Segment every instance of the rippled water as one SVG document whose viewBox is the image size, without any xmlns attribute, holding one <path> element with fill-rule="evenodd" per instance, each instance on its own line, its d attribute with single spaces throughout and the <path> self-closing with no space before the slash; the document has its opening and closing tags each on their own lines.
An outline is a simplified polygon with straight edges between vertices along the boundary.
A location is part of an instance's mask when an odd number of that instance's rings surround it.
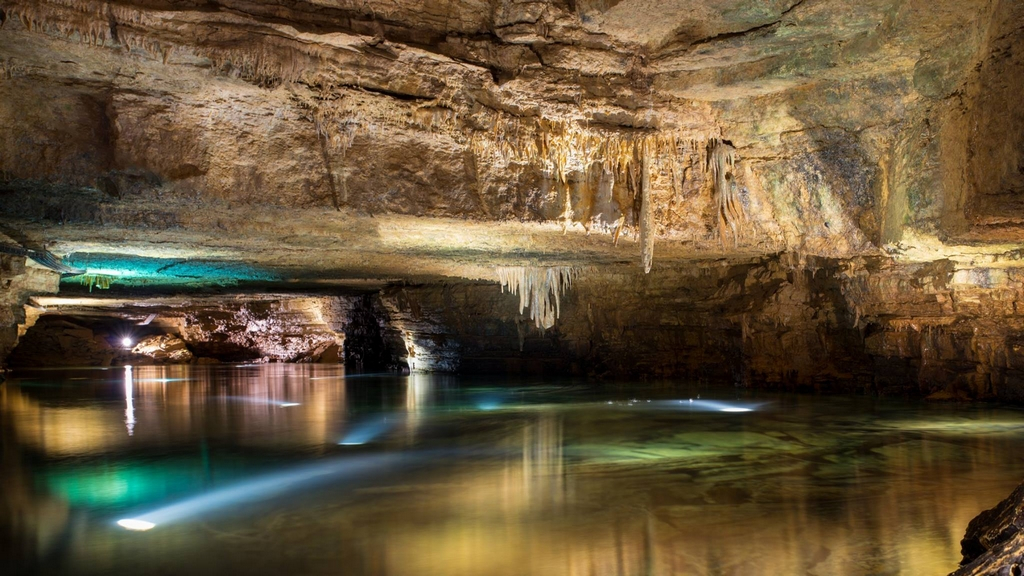
<svg viewBox="0 0 1024 576">
<path fill-rule="evenodd" d="M 148 367 L 26 372 L 0 386 L 0 572 L 74 574 L 608 575 L 613 574 L 946 575 L 959 561 L 959 540 L 970 518 L 1006 496 L 1024 476 L 1024 411 L 1008 408 L 880 401 L 862 398 L 768 395 L 681 385 L 495 382 L 427 376 L 346 376 L 339 368 L 309 365 Z"/>
</svg>

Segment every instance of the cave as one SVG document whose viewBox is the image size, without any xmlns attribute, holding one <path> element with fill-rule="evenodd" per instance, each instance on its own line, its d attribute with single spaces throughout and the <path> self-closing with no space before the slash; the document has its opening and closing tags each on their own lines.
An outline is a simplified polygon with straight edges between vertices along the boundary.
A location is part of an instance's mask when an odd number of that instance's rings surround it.
<svg viewBox="0 0 1024 576">
<path fill-rule="evenodd" d="M 1024 563 L 1024 261 L 1024 4 L 1016 0 L 88 0 L 0 0 L 0 570 L 5 574 L 343 573 L 356 575 L 769 574 L 1021 574 Z"/>
</svg>

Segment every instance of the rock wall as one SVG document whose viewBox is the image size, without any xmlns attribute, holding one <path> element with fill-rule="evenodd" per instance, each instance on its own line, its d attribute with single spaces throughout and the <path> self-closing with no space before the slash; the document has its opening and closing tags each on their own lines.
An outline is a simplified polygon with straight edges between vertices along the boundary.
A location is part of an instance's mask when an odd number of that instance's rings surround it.
<svg viewBox="0 0 1024 576">
<path fill-rule="evenodd" d="M 195 356 L 215 358 L 224 361 L 309 361 L 320 357 L 330 348 L 342 348 L 345 340 L 341 322 L 345 318 L 347 302 L 339 299 L 317 298 L 279 298 L 253 301 L 239 299 L 232 303 L 223 303 L 213 306 L 195 306 L 188 308 L 176 319 L 180 324 L 180 335 Z"/>
<path fill-rule="evenodd" d="M 19 339 L 35 322 L 41 312 L 39 307 L 25 306 L 31 296 L 56 292 L 58 288 L 59 275 L 44 268 L 34 265 L 23 256 L 0 254 L 0 368 L 5 367 L 7 357 L 17 344 Z"/>
<path fill-rule="evenodd" d="M 100 366 L 114 364 L 178 363 L 218 361 L 229 362 L 340 362 L 343 356 L 352 298 L 346 297 L 259 296 L 245 297 L 198 297 L 154 299 L 143 303 L 109 299 L 65 299 L 42 315 L 10 356 L 11 365 L 17 367 L 48 366 Z M 129 345 L 122 344 L 123 337 L 131 340 Z"/>
<path fill-rule="evenodd" d="M 14 358 L 21 365 L 75 358 L 96 340 L 111 341 L 111 319 L 133 328 L 137 337 L 169 333 L 179 337 L 192 355 L 227 361 L 306 361 L 332 358 L 360 371 L 408 369 L 500 374 L 584 375 L 605 378 L 675 378 L 749 386 L 942 398 L 1024 400 L 1024 322 L 1020 321 L 1024 284 L 1018 268 L 996 260 L 967 269 L 953 260 L 904 262 L 885 257 L 833 259 L 789 255 L 691 262 L 684 266 L 661 266 L 647 274 L 631 265 L 573 269 L 572 282 L 544 304 L 531 294 L 520 311 L 520 297 L 495 282 L 404 283 L 354 296 L 295 295 L 283 296 L 182 297 L 172 303 L 111 301 L 105 329 L 49 323 L 30 334 Z M 96 312 L 102 297 L 90 303 L 60 307 L 67 317 Z M 548 328 L 531 316 L 531 308 L 541 305 L 559 313 Z M 109 362 L 115 353 L 99 349 Z M 37 342 L 45 333 L 51 344 Z"/>
<path fill-rule="evenodd" d="M 644 274 L 631 269 L 591 274 L 585 268 L 561 300 L 561 314 L 553 327 L 543 330 L 518 309 L 519 298 L 492 284 L 455 283 L 443 286 L 405 286 L 385 290 L 381 298 L 392 325 L 404 337 L 412 369 L 561 375 L 576 374 L 610 378 L 669 377 L 777 388 L 963 398 L 1024 399 L 1024 324 L 1018 321 L 1024 286 L 1014 269 L 984 268 L 957 271 L 952 261 L 900 264 L 886 258 L 862 258 L 853 261 L 786 256 L 740 262 L 714 261 Z"/>
</svg>

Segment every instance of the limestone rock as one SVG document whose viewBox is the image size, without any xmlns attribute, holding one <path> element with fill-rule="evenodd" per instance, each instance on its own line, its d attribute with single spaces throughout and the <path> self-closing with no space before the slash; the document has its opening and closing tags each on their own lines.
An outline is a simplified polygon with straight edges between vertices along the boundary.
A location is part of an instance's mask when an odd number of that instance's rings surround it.
<svg viewBox="0 0 1024 576">
<path fill-rule="evenodd" d="M 51 317 L 45 317 L 28 330 L 10 357 L 10 364 L 15 367 L 93 366 L 109 366 L 120 353 L 101 335 L 97 335 L 89 328 L 62 319 Z"/>
<path fill-rule="evenodd" d="M 183 340 L 174 335 L 166 334 L 142 338 L 132 349 L 132 353 L 148 357 L 158 363 L 188 363 L 193 359 L 193 355 Z"/>
</svg>

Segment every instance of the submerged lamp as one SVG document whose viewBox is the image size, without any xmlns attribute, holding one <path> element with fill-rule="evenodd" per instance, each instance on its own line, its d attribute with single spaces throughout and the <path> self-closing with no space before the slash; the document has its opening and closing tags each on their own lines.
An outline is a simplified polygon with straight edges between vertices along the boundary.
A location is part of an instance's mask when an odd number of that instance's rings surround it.
<svg viewBox="0 0 1024 576">
<path fill-rule="evenodd" d="M 121 519 L 116 523 L 120 526 L 126 529 L 136 531 L 144 531 L 149 530 L 155 527 L 155 524 L 147 521 L 136 519 Z"/>
</svg>

